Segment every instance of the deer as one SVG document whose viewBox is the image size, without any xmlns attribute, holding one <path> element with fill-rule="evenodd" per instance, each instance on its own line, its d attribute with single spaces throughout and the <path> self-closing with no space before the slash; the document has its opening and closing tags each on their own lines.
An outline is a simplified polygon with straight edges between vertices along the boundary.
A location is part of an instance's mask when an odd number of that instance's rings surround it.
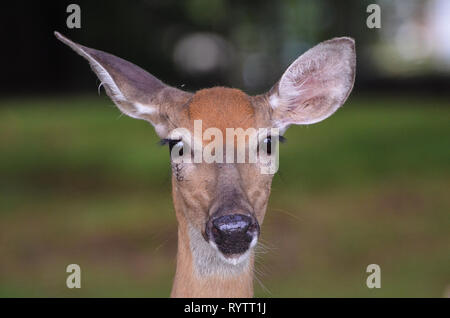
<svg viewBox="0 0 450 318">
<path fill-rule="evenodd" d="M 310 125 L 326 119 L 345 103 L 354 86 L 356 62 L 355 41 L 349 37 L 337 37 L 317 44 L 295 59 L 268 92 L 251 96 L 236 88 L 215 87 L 189 92 L 167 85 L 143 69 L 123 59 L 102 51 L 83 46 L 54 31 L 57 38 L 87 60 L 110 98 L 123 114 L 149 122 L 160 139 L 169 145 L 170 150 L 181 153 L 185 145 L 192 143 L 192 139 L 182 134 L 174 136 L 171 132 L 181 127 L 189 132 L 193 133 L 194 122 L 200 120 L 202 124 L 202 131 L 213 127 L 223 132 L 227 129 L 276 128 L 279 135 L 263 135 L 261 142 L 267 147 L 260 147 L 258 151 L 268 155 L 277 147 L 276 143 L 291 125 Z M 261 173 L 261 162 L 175 162 L 171 155 L 171 182 L 173 203 L 178 225 L 178 236 L 175 275 L 170 296 L 191 298 L 202 297 L 233 297 L 246 298 L 254 296 L 253 286 L 255 259 L 255 250 L 268 204 L 274 173 Z"/>
</svg>

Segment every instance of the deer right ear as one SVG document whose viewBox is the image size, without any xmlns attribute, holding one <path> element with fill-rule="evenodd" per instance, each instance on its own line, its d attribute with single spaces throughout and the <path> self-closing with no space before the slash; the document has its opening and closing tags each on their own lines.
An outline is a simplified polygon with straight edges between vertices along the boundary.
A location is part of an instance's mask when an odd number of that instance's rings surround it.
<svg viewBox="0 0 450 318">
<path fill-rule="evenodd" d="M 346 37 L 332 39 L 321 43 L 310 49 L 294 61 L 283 74 L 280 80 L 269 92 L 266 96 L 272 109 L 272 121 L 274 126 L 283 130 L 292 124 L 312 124 L 323 120 L 331 115 L 345 102 L 353 87 L 355 76 L 356 57 L 354 40 Z"/>
<path fill-rule="evenodd" d="M 72 41 L 55 31 L 55 36 L 62 42 L 70 47 L 81 56 L 88 60 L 89 64 L 100 80 L 108 95 L 123 113 L 131 117 L 148 121 L 154 126 L 157 133 L 161 138 L 166 138 L 169 130 L 167 119 L 167 111 L 176 105 L 184 104 L 191 98 L 192 94 L 166 85 L 155 77 L 139 67 L 125 60 L 110 54 L 83 46 Z"/>
</svg>

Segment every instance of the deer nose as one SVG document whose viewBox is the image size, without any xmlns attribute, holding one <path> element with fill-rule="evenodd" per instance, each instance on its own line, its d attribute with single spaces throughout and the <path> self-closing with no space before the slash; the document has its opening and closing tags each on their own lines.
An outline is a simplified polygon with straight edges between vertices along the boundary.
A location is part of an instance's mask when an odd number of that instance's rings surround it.
<svg viewBox="0 0 450 318">
<path fill-rule="evenodd" d="M 259 225 L 256 219 L 253 217 L 241 214 L 228 214 L 216 218 L 212 220 L 211 229 L 211 236 L 218 248 L 221 252 L 228 255 L 233 254 L 240 254 L 249 249 L 251 243 L 259 234 Z"/>
<path fill-rule="evenodd" d="M 213 220 L 213 231 L 223 236 L 227 236 L 236 234 L 241 233 L 245 233 L 249 228 L 252 221 L 250 217 L 242 214 L 234 214 L 230 215 L 225 215 L 220 217 Z"/>
</svg>

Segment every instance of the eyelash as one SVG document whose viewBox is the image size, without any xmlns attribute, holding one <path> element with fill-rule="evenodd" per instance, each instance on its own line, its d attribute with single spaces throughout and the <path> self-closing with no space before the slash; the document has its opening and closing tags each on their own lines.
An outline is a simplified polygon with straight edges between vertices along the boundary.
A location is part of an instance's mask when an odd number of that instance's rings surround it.
<svg viewBox="0 0 450 318">
<path fill-rule="evenodd" d="M 181 142 L 181 139 L 176 140 L 170 139 L 161 139 L 160 141 L 160 145 L 169 145 L 169 153 L 172 153 L 172 149 L 179 143 Z M 181 148 L 179 153 L 181 157 L 182 155 L 183 157 L 183 148 Z"/>
</svg>

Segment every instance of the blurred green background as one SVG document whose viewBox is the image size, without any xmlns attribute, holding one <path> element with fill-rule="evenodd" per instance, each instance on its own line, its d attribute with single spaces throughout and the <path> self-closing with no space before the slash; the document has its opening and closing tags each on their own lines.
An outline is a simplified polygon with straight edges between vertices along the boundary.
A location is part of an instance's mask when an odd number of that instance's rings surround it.
<svg viewBox="0 0 450 318">
<path fill-rule="evenodd" d="M 129 5 L 124 2 L 79 2 L 83 13 L 82 30 L 67 30 L 65 26 L 65 7 L 68 3 L 16 6 L 17 13 L 33 16 L 27 28 L 18 29 L 17 50 L 10 52 L 0 91 L 0 297 L 79 297 L 83 296 L 164 297 L 169 295 L 175 268 L 176 242 L 176 221 L 170 194 L 170 171 L 168 149 L 160 146 L 153 128 L 145 122 L 124 117 L 104 95 L 96 96 L 96 79 L 82 59 L 55 41 L 51 33 L 54 28 L 87 45 L 105 50 L 131 60 L 172 85 L 192 90 L 205 86 L 226 85 L 241 88 L 250 93 L 261 93 L 271 86 L 294 58 L 316 43 L 334 36 L 349 35 L 355 38 L 358 46 L 358 70 L 355 88 L 347 103 L 334 116 L 316 125 L 290 128 L 286 134 L 287 142 L 280 147 L 280 169 L 275 178 L 257 255 L 255 295 L 265 297 L 439 297 L 450 294 L 450 110 L 449 106 L 450 38 L 441 37 L 450 27 L 424 23 L 433 12 L 450 12 L 447 0 L 378 2 L 384 10 L 381 30 L 370 30 L 365 25 L 367 1 L 299 1 L 271 2 L 203 1 L 137 1 Z M 367 289 L 365 268 L 372 263 L 381 265 L 382 289 Z M 78 263 L 82 271 L 82 289 L 66 288 L 66 265 Z M 41 22 L 30 27 L 37 19 L 34 9 L 43 11 Z M 426 41 L 436 36 L 437 50 Z M 23 41 L 28 31 L 33 39 Z M 420 28 L 431 32 L 414 33 Z M 210 59 L 197 59 L 205 53 Z M 438 15 L 429 21 L 440 21 Z"/>
</svg>

